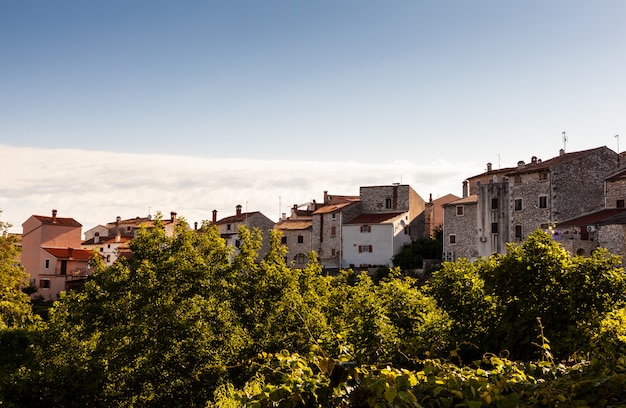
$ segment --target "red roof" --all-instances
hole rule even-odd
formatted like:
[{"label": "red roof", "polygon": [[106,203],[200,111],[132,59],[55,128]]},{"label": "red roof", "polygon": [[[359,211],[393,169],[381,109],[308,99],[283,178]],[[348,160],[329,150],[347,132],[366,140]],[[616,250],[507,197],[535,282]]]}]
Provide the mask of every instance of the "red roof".
[{"label": "red roof", "polygon": [[392,213],[377,213],[363,214],[359,215],[345,224],[377,224],[386,222],[406,213],[404,212],[396,212]]},{"label": "red roof", "polygon": [[215,224],[219,225],[220,224],[238,222],[245,222],[248,217],[261,213],[258,211],[254,211],[256,212],[249,212],[238,214],[220,219],[213,224]]},{"label": "red roof", "polygon": [[67,218],[46,216],[34,215],[32,216],[42,222],[42,224],[51,225],[72,226],[79,227],[83,227],[79,222],[72,218]]},{"label": "red roof", "polygon": [[613,208],[609,209],[605,209],[586,214],[561,222],[557,224],[557,227],[570,226],[583,226],[599,224],[622,224],[626,223],[626,208]]},{"label": "red roof", "polygon": [[81,261],[89,261],[92,251],[91,250],[75,248],[55,248],[43,247],[42,249],[58,259],[69,259]]}]

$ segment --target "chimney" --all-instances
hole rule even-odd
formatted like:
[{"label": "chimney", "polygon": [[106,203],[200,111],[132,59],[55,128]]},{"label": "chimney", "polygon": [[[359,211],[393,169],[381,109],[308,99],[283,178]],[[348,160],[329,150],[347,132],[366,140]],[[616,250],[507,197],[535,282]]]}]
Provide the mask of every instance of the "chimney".
[{"label": "chimney", "polygon": [[242,207],[241,205],[237,205],[236,208],[236,215],[239,216],[241,215],[242,211]]},{"label": "chimney", "polygon": [[561,156],[565,155],[565,151],[564,149],[560,149],[559,152],[559,156]]},{"label": "chimney", "polygon": [[121,223],[121,218],[122,217],[118,216],[116,218],[116,225],[119,225],[120,221]]},{"label": "chimney", "polygon": [[326,191],[324,191],[324,204],[329,204],[328,192]]},{"label": "chimney", "polygon": [[524,168],[525,166],[525,162],[523,160],[519,160],[521,161],[518,161],[517,165],[518,169]]},{"label": "chimney", "polygon": [[52,223],[56,223],[57,221],[57,211],[58,210],[54,209],[52,211]]},{"label": "chimney", "polygon": [[532,156],[531,159],[531,163],[533,164],[537,164],[537,156]]},{"label": "chimney", "polygon": [[429,202],[432,203],[433,201],[432,197],[432,193],[430,193],[429,196]]},{"label": "chimney", "polygon": [[463,183],[462,196],[464,198],[468,197],[469,193],[469,183],[466,179]]},{"label": "chimney", "polygon": [[100,242],[100,236],[99,232],[96,232],[94,235],[94,243],[96,243],[96,244]]},{"label": "chimney", "polygon": [[492,163],[487,163],[487,172],[491,172],[492,170]]},{"label": "chimney", "polygon": [[194,230],[196,230],[197,232],[198,228],[198,222],[196,222],[198,221],[194,222]]},{"label": "chimney", "polygon": [[119,243],[121,239],[121,233],[118,231],[115,236],[115,243]]},{"label": "chimney", "polygon": [[170,214],[171,218],[171,222],[175,223],[177,220],[177,213],[172,211]]},{"label": "chimney", "polygon": [[214,209],[212,212],[212,223],[215,224],[217,220],[217,210]]}]

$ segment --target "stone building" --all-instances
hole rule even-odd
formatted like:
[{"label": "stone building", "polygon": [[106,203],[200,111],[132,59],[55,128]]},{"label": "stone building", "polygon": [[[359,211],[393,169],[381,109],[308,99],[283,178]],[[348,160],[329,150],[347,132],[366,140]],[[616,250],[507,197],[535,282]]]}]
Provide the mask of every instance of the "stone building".
[{"label": "stone building", "polygon": [[343,224],[351,220],[358,215],[362,213],[362,204],[359,196],[330,195],[325,190],[324,195],[323,206],[315,211],[312,216],[312,248],[317,254],[320,263],[325,270],[338,270],[342,264],[342,257],[341,253],[342,243],[342,236],[341,236]]},{"label": "stone building", "polygon": [[443,249],[442,260],[447,261],[452,261],[459,258],[463,258],[472,259],[478,257],[478,236],[479,236],[477,224],[477,195],[474,194],[443,205],[444,212],[443,239]]},{"label": "stone building", "polygon": [[217,210],[213,210],[212,220],[212,224],[218,227],[221,237],[225,240],[227,245],[234,247],[236,252],[241,243],[239,239],[239,226],[245,226],[251,231],[257,227],[262,233],[262,245],[259,251],[259,259],[265,256],[269,249],[269,232],[274,228],[274,222],[259,211],[249,212],[242,212],[242,206],[237,204],[235,215],[230,216],[217,220]]},{"label": "stone building", "polygon": [[308,253],[313,250],[312,234],[313,214],[316,207],[315,202],[307,205],[307,209],[300,209],[297,204],[292,207],[290,216],[288,217],[284,213],[281,219],[276,223],[274,228],[282,234],[282,244],[286,246],[288,252],[286,256],[287,264],[296,268],[301,268],[305,266],[308,261]]},{"label": "stone building", "polygon": [[[559,156],[543,161],[533,156],[528,164],[523,161],[518,162],[518,167],[494,170],[488,165],[485,173],[469,178],[464,184],[464,196],[469,192],[476,194],[476,215],[474,219],[469,217],[455,218],[453,222],[448,219],[448,211],[444,216],[444,230],[447,237],[444,241],[444,253],[456,252],[456,259],[461,254],[474,254],[478,256],[487,256],[493,253],[505,253],[506,243],[521,241],[538,228],[547,229],[564,221],[585,213],[603,208],[605,199],[604,188],[604,179],[617,171],[621,163],[619,155],[606,147],[570,153],[565,153],[562,149]],[[462,248],[460,243],[456,244],[456,251],[451,251],[450,235],[459,235],[459,231],[465,231],[475,227],[462,223],[475,224],[477,239],[473,248]]]}]

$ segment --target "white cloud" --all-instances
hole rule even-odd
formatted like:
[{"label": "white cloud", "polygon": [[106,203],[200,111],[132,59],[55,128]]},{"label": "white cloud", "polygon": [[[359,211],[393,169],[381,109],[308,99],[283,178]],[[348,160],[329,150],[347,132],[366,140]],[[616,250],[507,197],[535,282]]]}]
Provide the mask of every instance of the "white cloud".
[{"label": "white cloud", "polygon": [[462,180],[483,170],[473,163],[451,163],[441,159],[424,160],[417,157],[415,162],[405,160],[388,163],[378,163],[373,153],[371,162],[344,161],[282,160],[220,159],[150,154],[127,154],[69,149],[36,149],[0,145],[4,176],[0,201],[3,221],[13,224],[11,231],[21,232],[21,225],[31,214],[47,215],[56,208],[60,217],[73,217],[83,225],[83,231],[114,220],[116,216],[130,218],[160,211],[166,216],[175,211],[192,223],[210,219],[215,208],[219,218],[234,214],[235,206],[240,204],[248,211],[260,211],[275,221],[293,205],[321,199],[325,190],[333,194],[358,195],[360,186],[383,185],[399,182],[410,185],[426,200],[431,193],[434,198],[450,193],[460,195]]}]

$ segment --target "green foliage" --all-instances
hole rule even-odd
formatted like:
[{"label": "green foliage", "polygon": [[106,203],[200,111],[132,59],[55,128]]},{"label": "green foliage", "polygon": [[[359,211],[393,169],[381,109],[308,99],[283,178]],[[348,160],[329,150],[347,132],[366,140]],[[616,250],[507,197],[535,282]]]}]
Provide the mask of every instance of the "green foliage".
[{"label": "green foliage", "polygon": [[[29,283],[28,277],[19,264],[19,250],[16,244],[16,239],[12,236],[4,234],[0,234],[0,330],[5,329],[14,329],[22,327],[33,321],[32,309],[28,295],[22,292],[21,288]],[[4,225],[0,223],[0,231]]]},{"label": "green foliage", "polygon": [[443,245],[440,238],[430,237],[432,238],[420,238],[409,244],[405,244],[398,253],[393,257],[392,261],[394,267],[398,267],[404,271],[424,268],[423,267],[423,263],[424,259],[441,259],[441,254],[443,249]]},{"label": "green foliage", "polygon": [[550,339],[552,351],[557,356],[565,358],[577,352],[590,352],[590,337],[604,315],[622,305],[626,292],[625,275],[618,258],[601,249],[588,258],[572,257],[547,233],[537,231],[519,245],[509,244],[507,254],[499,254],[471,263],[467,259],[445,264],[441,270],[434,273],[427,290],[459,326],[453,333],[452,340],[458,343],[466,341],[476,344],[480,352],[506,350],[518,358],[527,359],[536,358],[538,349],[534,344],[539,333],[537,319],[541,319],[545,330],[545,338]]}]

